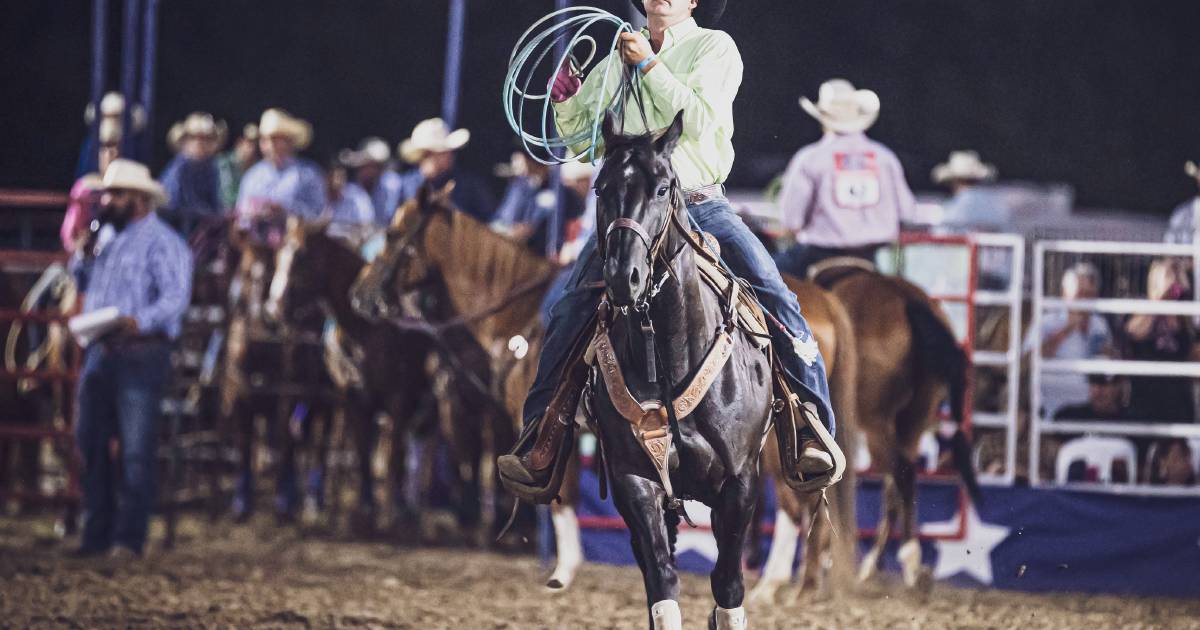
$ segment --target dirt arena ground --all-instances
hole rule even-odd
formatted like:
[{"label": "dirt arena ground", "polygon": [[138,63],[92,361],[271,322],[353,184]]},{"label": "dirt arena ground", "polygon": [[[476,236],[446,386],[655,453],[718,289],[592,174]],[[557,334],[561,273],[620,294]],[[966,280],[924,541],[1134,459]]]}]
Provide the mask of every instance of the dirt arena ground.
[{"label": "dirt arena ground", "polygon": [[[185,524],[180,545],[172,551],[151,550],[145,559],[118,566],[106,560],[70,559],[45,520],[0,519],[0,628],[61,627],[415,628],[425,629],[641,628],[646,620],[639,573],[634,568],[586,565],[570,593],[550,596],[539,587],[545,572],[534,559],[450,549],[411,549],[384,544],[339,542],[301,538],[292,527]],[[926,604],[887,586],[874,592],[800,603],[771,610],[750,608],[749,616],[753,628],[1018,628],[1025,629],[1106,628],[1200,628],[1200,602],[1087,596],[1041,596],[937,587]],[[706,577],[686,574],[682,583],[685,628],[701,628],[711,605]]]}]

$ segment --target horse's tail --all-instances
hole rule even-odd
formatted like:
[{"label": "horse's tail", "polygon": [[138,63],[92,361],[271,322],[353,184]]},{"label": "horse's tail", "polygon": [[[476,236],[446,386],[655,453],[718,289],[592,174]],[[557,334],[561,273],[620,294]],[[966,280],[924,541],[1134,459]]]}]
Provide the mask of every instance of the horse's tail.
[{"label": "horse's tail", "polygon": [[965,353],[945,321],[937,315],[928,301],[910,297],[906,302],[906,313],[914,334],[914,346],[924,369],[944,380],[949,390],[951,413],[957,428],[951,440],[952,459],[972,500],[977,503],[982,499],[972,460],[972,447],[964,429],[967,381],[970,364]]}]

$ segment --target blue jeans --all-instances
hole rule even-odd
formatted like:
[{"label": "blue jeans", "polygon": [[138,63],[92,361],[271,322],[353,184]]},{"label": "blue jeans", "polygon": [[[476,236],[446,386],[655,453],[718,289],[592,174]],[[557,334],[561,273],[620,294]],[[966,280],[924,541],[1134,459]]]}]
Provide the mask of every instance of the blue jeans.
[{"label": "blue jeans", "polygon": [[[802,397],[818,403],[822,420],[832,434],[835,428],[835,420],[829,401],[829,393],[824,363],[819,354],[811,366],[805,364],[795,352],[789,334],[803,341],[811,339],[813,334],[802,315],[795,295],[788,289],[767,250],[734,212],[726,199],[721,198],[688,207],[688,212],[700,228],[714,237],[720,245],[722,258],[735,275],[748,281],[763,307],[777,318],[787,331],[780,330],[774,322],[768,321],[776,351],[783,367],[793,385],[803,388]],[[581,334],[596,306],[603,290],[586,288],[588,284],[602,280],[602,266],[595,254],[595,235],[583,248],[567,285],[567,290],[551,310],[544,345],[539,360],[537,375],[525,403],[523,416],[526,422],[543,414],[559,382],[571,345]]]},{"label": "blue jeans", "polygon": [[[155,502],[156,453],[161,400],[170,370],[170,346],[164,341],[145,340],[117,346],[99,342],[86,350],[79,383],[78,419],[75,431],[82,462],[83,517],[82,548],[89,551],[101,551],[115,544],[140,552],[145,543],[148,521]],[[112,461],[109,444],[114,437],[118,440],[120,463]]]}]

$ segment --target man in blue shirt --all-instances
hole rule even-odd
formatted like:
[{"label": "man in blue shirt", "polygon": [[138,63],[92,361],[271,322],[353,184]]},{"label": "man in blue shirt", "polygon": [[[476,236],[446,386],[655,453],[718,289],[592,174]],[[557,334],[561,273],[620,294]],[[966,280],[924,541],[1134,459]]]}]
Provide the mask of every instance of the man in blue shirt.
[{"label": "man in blue shirt", "polygon": [[189,237],[198,224],[209,218],[220,216],[224,211],[221,195],[221,184],[216,156],[225,140],[227,129],[224,121],[216,121],[209,113],[195,112],[172,127],[168,135],[168,145],[177,153],[162,173],[161,179],[169,200],[160,211],[160,215],[169,220],[185,238]]},{"label": "man in blue shirt", "polygon": [[370,198],[364,190],[353,182],[348,182],[347,168],[341,160],[333,160],[328,165],[327,171],[329,196],[328,203],[324,216],[330,222],[327,232],[331,235],[357,244],[362,242],[370,235],[376,231],[375,212]]},{"label": "man in blue shirt", "polygon": [[[84,519],[80,556],[97,555],[112,550],[113,556],[139,556],[146,540],[147,523],[155,501],[155,457],[161,400],[170,369],[171,342],[178,337],[191,292],[192,259],[184,241],[153,211],[167,200],[163,189],[143,164],[118,158],[106,170],[98,218],[109,237],[100,239],[98,254],[90,243],[76,251],[71,266],[84,296],[83,314],[96,313],[103,309],[116,310],[110,331],[87,346],[79,381],[76,438],[83,462],[82,480]],[[109,440],[115,436],[120,444],[120,466],[110,459]]]},{"label": "man in blue shirt", "polygon": [[482,222],[490,222],[494,209],[494,201],[486,186],[479,178],[456,167],[454,154],[469,141],[470,133],[466,128],[451,131],[442,119],[434,118],[423,121],[416,126],[411,136],[399,145],[399,153],[404,161],[417,167],[401,175],[401,188],[400,203],[415,197],[423,183],[429,182],[436,189],[451,181],[455,181],[455,187],[451,195],[451,200],[457,208]]},{"label": "man in blue shirt", "polygon": [[401,200],[402,177],[390,168],[391,152],[387,142],[377,137],[370,137],[363,140],[356,151],[346,149],[339,154],[339,160],[344,166],[354,170],[354,183],[369,196],[373,211],[373,222],[383,228],[389,225],[393,215]]},{"label": "man in blue shirt", "polygon": [[558,224],[558,236],[555,240],[554,251],[549,251],[549,230],[553,215],[560,211],[560,195],[551,185],[549,167],[527,157],[522,153],[515,153],[512,160],[512,176],[492,223],[493,228],[510,235],[538,255],[556,258],[564,243],[579,230],[579,222],[584,209],[584,203],[574,190],[565,186],[561,188],[561,207],[562,215]]},{"label": "man in blue shirt", "polygon": [[238,225],[253,232],[256,237],[276,246],[281,243],[287,216],[295,215],[311,220],[319,217],[327,202],[325,181],[318,166],[296,154],[311,144],[312,126],[280,109],[268,109],[263,115],[259,124],[260,144],[264,158],[246,172],[240,185],[237,207]]}]

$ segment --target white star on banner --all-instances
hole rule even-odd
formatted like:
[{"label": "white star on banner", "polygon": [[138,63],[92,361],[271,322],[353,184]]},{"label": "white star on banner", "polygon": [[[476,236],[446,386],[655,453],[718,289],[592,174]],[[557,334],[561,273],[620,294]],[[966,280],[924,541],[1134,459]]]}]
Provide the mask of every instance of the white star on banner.
[{"label": "white star on banner", "polygon": [[709,527],[711,523],[711,509],[702,503],[695,501],[686,501],[685,506],[689,516],[701,529],[694,529],[681,521],[675,547],[677,555],[689,550],[698,553],[714,563],[717,559],[718,551],[716,541]]},{"label": "white star on banner", "polygon": [[[991,585],[993,581],[991,552],[1008,537],[1011,528],[982,522],[973,504],[965,507],[967,511],[965,538],[961,540],[936,540],[937,559],[933,574],[935,579],[943,579],[965,572],[982,584]],[[950,535],[958,532],[960,512],[948,521],[927,523],[920,528],[924,535]]]}]

